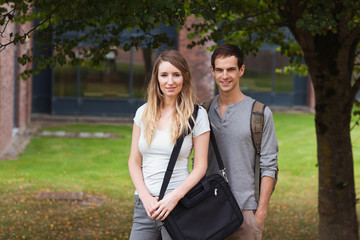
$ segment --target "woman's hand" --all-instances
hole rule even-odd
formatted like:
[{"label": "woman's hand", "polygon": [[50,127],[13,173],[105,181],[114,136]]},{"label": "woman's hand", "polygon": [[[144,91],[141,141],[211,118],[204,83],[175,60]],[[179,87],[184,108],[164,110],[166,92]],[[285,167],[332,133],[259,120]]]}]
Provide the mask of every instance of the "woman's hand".
[{"label": "woman's hand", "polygon": [[174,189],[174,191],[164,196],[164,198],[156,204],[156,211],[152,214],[151,218],[155,220],[159,220],[164,221],[166,218],[175,207],[181,198],[181,197]]},{"label": "woman's hand", "polygon": [[145,197],[140,198],[146,211],[147,215],[151,218],[153,218],[152,216],[156,210],[157,208],[158,201],[158,197],[154,197],[150,195]]}]

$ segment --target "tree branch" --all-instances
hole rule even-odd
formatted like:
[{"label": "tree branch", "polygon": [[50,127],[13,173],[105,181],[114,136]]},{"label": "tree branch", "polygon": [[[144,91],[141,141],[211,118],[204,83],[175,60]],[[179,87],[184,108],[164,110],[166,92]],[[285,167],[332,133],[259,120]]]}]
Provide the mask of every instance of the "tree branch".
[{"label": "tree branch", "polygon": [[[14,39],[8,41],[10,42],[8,42],[4,44],[0,43],[0,52],[2,52],[8,45],[15,44],[22,39],[26,39],[31,33],[51,19],[53,15],[58,9],[62,4],[62,2],[60,2],[49,14],[47,17],[38,24],[32,28],[27,32],[22,35],[18,35],[18,38],[14,37]],[[2,34],[6,29],[7,25],[10,20],[7,21],[6,25],[1,33],[1,37],[3,37]],[[15,9],[11,10],[14,11],[15,11]]]},{"label": "tree branch", "polygon": [[12,10],[6,14],[3,15],[3,18],[6,18],[7,16],[8,19],[4,25],[4,26],[3,30],[0,31],[0,35],[2,39],[4,37],[3,34],[5,31],[7,27],[7,26],[11,20],[10,19],[8,16],[10,15],[14,16],[15,12],[15,9]]}]

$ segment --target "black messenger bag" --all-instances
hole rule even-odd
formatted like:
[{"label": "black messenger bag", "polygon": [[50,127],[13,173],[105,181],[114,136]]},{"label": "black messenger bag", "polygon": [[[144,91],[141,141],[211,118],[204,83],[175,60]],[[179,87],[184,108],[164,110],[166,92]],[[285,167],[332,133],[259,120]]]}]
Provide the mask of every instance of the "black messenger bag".
[{"label": "black messenger bag", "polygon": [[[214,149],[221,174],[213,174],[205,177],[196,185],[182,198],[164,221],[164,225],[173,240],[222,240],[238,229],[241,225],[243,221],[242,213],[232,193],[226,177],[225,170],[214,136],[212,129],[210,135],[211,141]],[[185,135],[178,138],[171,155],[167,170],[165,174],[159,197],[159,201],[163,198],[167,187]],[[194,112],[194,119],[196,119],[197,107]],[[194,123],[190,121],[192,128]]]}]

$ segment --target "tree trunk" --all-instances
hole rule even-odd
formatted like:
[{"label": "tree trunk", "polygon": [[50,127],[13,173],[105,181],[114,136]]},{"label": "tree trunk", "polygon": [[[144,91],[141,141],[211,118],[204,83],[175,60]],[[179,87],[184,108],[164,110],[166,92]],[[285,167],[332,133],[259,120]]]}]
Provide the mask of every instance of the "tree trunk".
[{"label": "tree trunk", "polygon": [[[356,210],[356,202],[352,148],[350,134],[350,128],[351,114],[354,98],[353,91],[351,91],[351,82],[352,64],[348,61],[354,61],[352,56],[353,46],[349,43],[341,42],[337,36],[329,33],[324,36],[312,36],[307,39],[306,46],[304,46],[304,54],[314,86],[315,92],[316,113],[315,117],[319,174],[318,208],[320,221],[319,226],[319,239],[324,240],[358,240],[358,224]],[[311,44],[314,49],[308,52],[306,51]]]},{"label": "tree trunk", "polygon": [[145,67],[145,80],[144,78],[145,84],[143,85],[147,86],[150,81],[151,77],[152,69],[152,51],[151,49],[143,48],[142,50],[143,56]]},{"label": "tree trunk", "polygon": [[[315,104],[316,112],[315,119],[317,139],[317,145],[319,176],[318,206],[319,216],[319,240],[358,240],[358,222],[357,217],[352,148],[350,134],[351,113],[356,93],[360,87],[360,79],[353,84],[351,80],[354,66],[356,47],[359,42],[360,27],[349,28],[347,24],[354,21],[353,15],[348,13],[350,3],[344,4],[344,1],[329,1],[329,5],[335,5],[327,8],[325,1],[285,1],[285,4],[279,4],[278,10],[285,21],[287,26],[292,33],[303,50],[304,56],[315,90]],[[316,12],[331,14],[336,23],[326,29],[316,20],[325,18],[314,18],[314,22],[309,22],[307,18]],[[323,12],[314,10],[313,7],[322,8]],[[357,7],[353,12],[356,13]]]},{"label": "tree trunk", "polygon": [[335,239],[340,240],[344,239],[349,240],[354,239],[358,240],[358,222],[357,222],[353,162],[352,149],[350,137],[350,125],[351,109],[345,101],[339,102],[336,101],[332,102],[317,98],[316,105],[316,115],[315,119],[316,123],[317,143],[319,174],[319,187],[318,206],[320,220],[319,229],[319,239],[330,240]]}]

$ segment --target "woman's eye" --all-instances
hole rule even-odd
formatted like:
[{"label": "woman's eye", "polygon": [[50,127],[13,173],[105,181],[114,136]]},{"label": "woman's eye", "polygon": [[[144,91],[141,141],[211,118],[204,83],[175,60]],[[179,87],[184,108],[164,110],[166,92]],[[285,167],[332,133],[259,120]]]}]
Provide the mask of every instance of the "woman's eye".
[{"label": "woman's eye", "polygon": [[166,77],[168,75],[164,74],[161,74],[161,77]]}]

